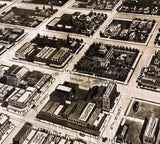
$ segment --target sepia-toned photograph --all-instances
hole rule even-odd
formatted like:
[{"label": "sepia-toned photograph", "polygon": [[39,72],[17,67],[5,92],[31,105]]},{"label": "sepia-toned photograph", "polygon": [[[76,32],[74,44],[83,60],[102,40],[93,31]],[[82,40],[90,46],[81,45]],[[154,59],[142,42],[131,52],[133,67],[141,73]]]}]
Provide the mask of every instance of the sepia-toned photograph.
[{"label": "sepia-toned photograph", "polygon": [[160,144],[160,0],[0,0],[0,144]]}]

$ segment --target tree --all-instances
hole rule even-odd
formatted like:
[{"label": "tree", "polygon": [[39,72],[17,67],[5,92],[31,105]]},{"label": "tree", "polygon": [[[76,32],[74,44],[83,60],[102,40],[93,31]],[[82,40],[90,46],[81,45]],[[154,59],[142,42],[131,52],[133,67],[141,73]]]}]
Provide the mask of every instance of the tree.
[{"label": "tree", "polygon": [[100,33],[100,37],[103,37],[103,34],[101,30]]},{"label": "tree", "polygon": [[139,103],[140,102],[136,101],[133,106],[133,111],[136,112],[137,112],[139,107]]},{"label": "tree", "polygon": [[35,9],[37,11],[39,11],[39,7],[37,5]]}]

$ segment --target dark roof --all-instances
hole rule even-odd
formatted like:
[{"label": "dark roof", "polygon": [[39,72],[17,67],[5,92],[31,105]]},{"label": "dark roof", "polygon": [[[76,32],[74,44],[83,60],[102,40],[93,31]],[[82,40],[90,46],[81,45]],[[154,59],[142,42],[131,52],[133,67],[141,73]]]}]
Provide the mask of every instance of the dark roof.
[{"label": "dark roof", "polygon": [[159,52],[158,50],[157,55],[158,60],[160,60],[160,50]]},{"label": "dark roof", "polygon": [[72,102],[72,104],[67,106],[67,107],[63,113],[64,116],[67,116],[76,108],[77,104],[76,102]]},{"label": "dark roof", "polygon": [[30,71],[28,78],[33,78],[38,80],[42,78],[43,77],[43,73],[38,71],[32,71],[31,73]]},{"label": "dark roof", "polygon": [[13,140],[15,141],[19,141],[23,136],[24,134],[25,136],[25,134],[28,130],[29,129],[32,127],[32,124],[27,122],[28,123],[25,123],[21,129],[14,138]]},{"label": "dark roof", "polygon": [[8,75],[10,75],[14,70],[14,73],[18,72],[20,68],[19,66],[19,69],[17,65],[13,65],[4,73]]}]

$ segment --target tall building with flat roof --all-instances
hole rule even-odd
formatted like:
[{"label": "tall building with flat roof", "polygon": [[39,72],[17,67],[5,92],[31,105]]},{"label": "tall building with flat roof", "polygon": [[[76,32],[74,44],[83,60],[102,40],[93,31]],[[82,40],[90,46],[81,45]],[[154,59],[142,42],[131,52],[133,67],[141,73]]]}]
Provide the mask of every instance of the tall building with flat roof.
[{"label": "tall building with flat roof", "polygon": [[117,94],[116,96],[117,90],[117,85],[115,83],[111,82],[110,82],[107,87],[104,94],[103,93],[102,106],[103,110],[108,111],[110,111],[111,107],[112,109],[114,105],[114,102],[116,98]]},{"label": "tall building with flat roof", "polygon": [[27,137],[31,131],[32,129],[32,124],[28,123],[25,123],[21,129],[13,139],[13,144],[23,144],[24,141]]}]

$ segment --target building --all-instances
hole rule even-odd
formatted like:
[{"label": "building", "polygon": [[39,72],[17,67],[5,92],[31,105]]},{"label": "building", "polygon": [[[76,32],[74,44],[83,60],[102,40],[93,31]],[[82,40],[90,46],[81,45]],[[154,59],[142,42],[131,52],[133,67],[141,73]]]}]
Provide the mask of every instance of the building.
[{"label": "building", "polygon": [[39,91],[47,82],[50,83],[51,83],[52,79],[52,76],[48,74],[44,74],[42,78],[38,81],[34,87],[38,89]]},{"label": "building", "polygon": [[12,30],[12,33],[21,35],[25,32],[24,31],[23,29],[15,28]]},{"label": "building", "polygon": [[18,34],[13,34],[13,33],[9,35],[8,40],[8,41],[12,42],[15,42],[16,40],[19,36]]},{"label": "building", "polygon": [[30,86],[33,86],[37,84],[39,80],[43,77],[44,74],[41,72],[37,71],[34,71],[30,72],[27,78],[27,81]]},{"label": "building", "polygon": [[69,105],[68,106],[62,114],[64,118],[68,118],[69,115],[74,112],[75,108],[77,107],[77,103],[76,102],[72,102],[72,103],[73,104]]},{"label": "building", "polygon": [[13,92],[15,89],[13,86],[6,85],[4,84],[0,84],[0,102],[4,102]]},{"label": "building", "polygon": [[25,108],[27,105],[28,104],[30,103],[37,93],[37,89],[32,87],[28,87],[26,90],[17,88],[12,94],[8,100],[8,104],[12,106],[14,106],[20,108]]},{"label": "building", "polygon": [[72,88],[68,86],[66,86],[59,84],[56,88],[56,90],[59,94],[61,96],[67,101],[65,102],[69,101],[68,102],[71,100],[71,96],[73,99],[72,94]]},{"label": "building", "polygon": [[117,134],[117,142],[121,142],[125,141],[125,140],[129,127],[128,125],[124,124],[125,125],[120,125],[120,126],[118,130],[116,136]]},{"label": "building", "polygon": [[32,144],[44,144],[45,142],[45,140],[48,134],[44,132],[40,131],[37,131],[35,135],[34,135],[29,143]]},{"label": "building", "polygon": [[37,47],[37,45],[30,42],[25,43],[20,49],[18,49],[15,53],[15,55],[17,58],[25,60],[30,58],[33,57],[36,51]]},{"label": "building", "polygon": [[106,54],[108,50],[107,49],[105,45],[101,45],[99,49],[98,50],[98,55],[104,57]]},{"label": "building", "polygon": [[85,101],[81,101],[81,100],[77,103],[77,107],[76,105],[74,112],[69,115],[68,120],[68,121],[77,125],[84,126],[85,128],[87,123],[86,122],[79,119],[80,116],[86,106],[86,102]]},{"label": "building", "polygon": [[156,81],[156,79],[151,78],[147,77],[143,77],[141,80],[141,83],[144,85],[149,85],[147,86],[155,85]]},{"label": "building", "polygon": [[83,111],[79,118],[79,120],[87,122],[85,121],[87,121],[95,106],[95,104],[93,103],[88,103],[84,110]]},{"label": "building", "polygon": [[88,121],[89,124],[91,125],[95,124],[93,123],[100,117],[98,117],[101,112],[101,109],[100,108],[96,108],[95,110],[91,115]]},{"label": "building", "polygon": [[76,140],[72,143],[75,144],[84,144],[86,143],[82,142]]},{"label": "building", "polygon": [[114,105],[114,102],[116,98],[117,94],[117,85],[115,83],[111,82],[110,82],[106,88],[106,89],[103,95],[102,104],[102,109],[105,111],[110,111],[110,109],[112,109]]},{"label": "building", "polygon": [[159,119],[154,117],[150,117],[148,121],[147,125],[144,132],[143,139],[143,144],[155,144],[155,140],[156,141],[159,130]]},{"label": "building", "polygon": [[15,86],[16,87],[20,85],[22,79],[26,76],[27,76],[27,75],[29,71],[26,67],[22,66],[23,67],[20,67],[16,65],[12,65],[4,74],[4,75],[6,79],[6,83],[12,86]]},{"label": "building", "polygon": [[64,82],[63,85],[59,84],[50,96],[50,99],[37,115],[36,118],[43,120],[44,120],[64,126],[81,131],[95,135],[99,135],[101,126],[102,126],[105,120],[107,115],[102,111],[102,96],[104,92],[106,87],[102,90],[101,96],[101,100],[93,100],[92,95],[96,95],[98,92],[98,87],[93,87],[97,89],[97,93],[96,90],[83,87],[76,83]]},{"label": "building", "polygon": [[46,46],[46,47],[43,48],[35,57],[35,61],[43,62],[48,64],[49,62],[50,64],[50,58],[55,54],[56,50],[56,48]]},{"label": "building", "polygon": [[70,50],[68,48],[62,47],[53,55],[53,57],[51,59],[52,63],[55,64],[61,65],[69,56],[70,54]]},{"label": "building", "polygon": [[8,116],[4,114],[0,113],[0,138],[5,134],[8,129],[10,125],[9,116]]},{"label": "building", "polygon": [[21,129],[13,139],[13,144],[23,144],[24,141],[27,137],[31,131],[32,129],[32,124],[28,123],[25,123]]}]

